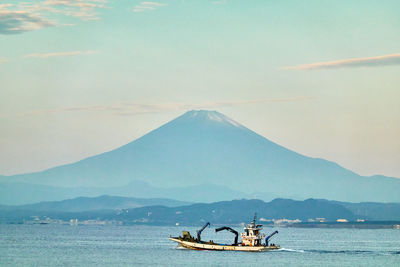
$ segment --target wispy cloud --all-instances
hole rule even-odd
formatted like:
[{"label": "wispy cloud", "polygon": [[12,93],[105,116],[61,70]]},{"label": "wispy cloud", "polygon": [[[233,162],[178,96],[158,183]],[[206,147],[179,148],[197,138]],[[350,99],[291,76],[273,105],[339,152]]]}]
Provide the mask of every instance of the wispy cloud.
[{"label": "wispy cloud", "polygon": [[90,50],[88,51],[77,51],[61,52],[43,53],[35,53],[24,56],[26,58],[44,58],[55,57],[74,56],[80,55],[93,54],[97,52],[95,51]]},{"label": "wispy cloud", "polygon": [[[95,20],[99,20],[101,15],[96,11],[105,7],[106,0],[45,0],[41,1],[23,1],[16,4],[8,3],[0,4],[0,34],[14,34],[41,29],[43,28],[60,25],[67,25],[62,23],[63,17],[70,16],[84,21]],[[51,16],[52,20],[49,19]]]},{"label": "wispy cloud", "polygon": [[42,2],[42,5],[47,6],[53,7],[57,7],[55,13],[60,13],[67,16],[79,17],[83,20],[100,20],[99,14],[95,10],[100,9],[106,8],[105,7],[106,0],[47,0]]},{"label": "wispy cloud", "polygon": [[105,112],[111,115],[130,116],[151,113],[158,113],[172,111],[199,109],[206,109],[226,107],[231,107],[243,105],[266,103],[293,102],[306,101],[312,100],[312,97],[300,96],[299,97],[281,98],[270,98],[254,100],[235,101],[215,102],[210,102],[195,104],[171,103],[148,104],[128,103],[122,103],[106,105],[92,105],[84,106],[66,107],[55,109],[50,109],[34,110],[22,113],[19,115],[41,115],[76,112]]},{"label": "wispy cloud", "polygon": [[218,5],[221,4],[226,4],[227,2],[227,0],[219,0],[215,1],[212,1],[212,4]]},{"label": "wispy cloud", "polygon": [[166,4],[157,2],[147,1],[143,1],[145,2],[141,2],[138,6],[137,4],[133,10],[135,12],[141,12],[155,10],[157,8],[168,5]]},{"label": "wispy cloud", "polygon": [[15,34],[35,30],[44,28],[54,26],[55,24],[39,15],[29,11],[19,10],[10,10],[14,6],[11,4],[0,4],[0,34]]},{"label": "wispy cloud", "polygon": [[351,67],[370,67],[381,66],[396,65],[400,65],[400,53],[391,54],[387,55],[371,57],[355,58],[339,60],[333,61],[321,62],[291,66],[285,67],[282,69],[291,70],[308,70],[325,69],[329,69]]}]

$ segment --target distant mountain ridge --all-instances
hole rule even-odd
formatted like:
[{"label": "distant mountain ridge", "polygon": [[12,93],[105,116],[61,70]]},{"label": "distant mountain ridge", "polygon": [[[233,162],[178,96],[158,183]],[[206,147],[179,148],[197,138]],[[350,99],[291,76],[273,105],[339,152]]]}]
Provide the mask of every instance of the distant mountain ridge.
[{"label": "distant mountain ridge", "polygon": [[[45,185],[16,183],[10,183],[0,184],[0,204],[7,205],[21,205],[45,201],[57,201],[74,198],[78,196],[85,197],[95,197],[103,195],[109,195],[126,197],[147,198],[163,198],[176,199],[180,201],[184,201],[195,202],[200,200],[203,202],[212,202],[226,200],[245,198],[252,197],[248,194],[233,190],[226,186],[210,184],[201,184],[193,186],[166,188],[154,186],[142,181],[133,181],[124,186],[112,187],[80,187],[76,188],[70,187],[58,187]],[[277,196],[270,194],[262,194],[263,200],[271,200]]]},{"label": "distant mountain ridge", "polygon": [[[218,112],[217,111],[190,111],[136,140],[117,149],[70,164],[52,168],[42,172],[11,176],[0,178],[0,182],[37,184],[61,187],[114,187],[125,186],[133,180],[140,180],[161,188],[171,188],[197,186],[201,184],[212,184],[228,187],[232,190],[249,194],[257,191],[276,196],[295,199],[320,198],[354,202],[361,201],[400,202],[400,179],[379,176],[363,177],[332,162],[321,159],[307,157],[278,145],[248,129],[237,122]],[[206,190],[202,190],[203,197],[210,197]]]},{"label": "distant mountain ridge", "polygon": [[[67,221],[71,219],[120,221],[128,224],[135,223],[175,225],[177,223],[188,225],[200,225],[206,222],[217,223],[237,224],[248,221],[257,212],[262,223],[268,220],[288,219],[293,220],[299,219],[306,223],[309,219],[324,218],[328,223],[340,219],[345,219],[349,221],[360,219],[376,221],[400,221],[400,203],[350,203],[324,200],[320,199],[309,199],[302,201],[298,201],[287,199],[275,199],[269,202],[254,199],[250,200],[245,199],[210,203],[184,203],[168,199],[137,199],[108,196],[93,198],[79,198],[56,202],[46,202],[20,206],[0,206],[0,222],[13,223],[18,223],[36,216]],[[144,205],[141,207],[133,207],[137,205]]]},{"label": "distant mountain ridge", "polygon": [[344,207],[338,204],[326,202],[321,202],[311,199],[301,201],[297,201],[286,199],[276,199],[267,203],[262,200],[239,200],[225,201],[206,204],[202,203],[194,204],[187,206],[168,208],[168,207],[157,206],[143,207],[135,209],[130,209],[129,212],[121,214],[120,218],[124,220],[130,220],[143,221],[156,224],[173,224],[177,222],[184,225],[197,224],[201,225],[203,222],[237,224],[247,221],[254,216],[255,211],[259,217],[267,220],[278,219],[289,219],[294,220],[298,219],[305,221],[310,218],[325,218],[330,221],[334,221],[340,218],[346,218],[349,220],[355,220],[356,216],[350,211]]},{"label": "distant mountain ridge", "polygon": [[105,210],[128,209],[146,206],[160,205],[168,207],[182,206],[191,204],[190,202],[186,202],[170,199],[164,199],[156,198],[152,199],[123,197],[103,195],[98,197],[91,198],[87,197],[81,197],[59,201],[50,201],[18,206],[1,206],[0,210],[28,210],[35,211],[58,212],[78,212],[100,210]]}]

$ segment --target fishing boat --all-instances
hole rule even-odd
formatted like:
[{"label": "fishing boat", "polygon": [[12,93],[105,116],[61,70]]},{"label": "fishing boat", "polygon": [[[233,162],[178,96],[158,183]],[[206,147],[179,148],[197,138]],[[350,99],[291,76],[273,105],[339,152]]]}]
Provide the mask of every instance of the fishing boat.
[{"label": "fishing boat", "polygon": [[[261,224],[256,224],[256,213],[253,220],[253,221],[249,224],[244,227],[244,231],[241,235],[241,242],[238,241],[238,237],[239,235],[237,231],[231,228],[226,226],[220,227],[215,229],[215,232],[226,230],[232,232],[235,236],[233,244],[228,244],[214,243],[212,240],[208,241],[201,241],[201,234],[206,227],[211,226],[209,222],[204,225],[201,229],[197,231],[197,238],[193,237],[188,231],[182,231],[182,236],[174,237],[170,236],[170,240],[178,243],[182,247],[189,249],[197,250],[238,251],[258,252],[265,251],[280,249],[279,245],[272,244],[268,243],[272,236],[273,236],[279,232],[275,231],[266,237],[261,231],[263,229]],[[264,238],[266,240],[263,242]]]}]

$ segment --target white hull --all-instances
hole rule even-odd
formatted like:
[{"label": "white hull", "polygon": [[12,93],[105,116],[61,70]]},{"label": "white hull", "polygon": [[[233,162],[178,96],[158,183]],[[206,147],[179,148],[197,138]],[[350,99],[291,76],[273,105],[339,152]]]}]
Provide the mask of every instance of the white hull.
[{"label": "white hull", "polygon": [[213,244],[205,243],[201,243],[186,241],[181,240],[177,238],[170,237],[170,240],[174,241],[178,243],[183,247],[190,249],[199,250],[211,250],[226,251],[224,250],[231,251],[239,251],[258,252],[271,250],[275,250],[281,248],[278,246],[245,246],[239,245],[235,246],[231,245]]}]

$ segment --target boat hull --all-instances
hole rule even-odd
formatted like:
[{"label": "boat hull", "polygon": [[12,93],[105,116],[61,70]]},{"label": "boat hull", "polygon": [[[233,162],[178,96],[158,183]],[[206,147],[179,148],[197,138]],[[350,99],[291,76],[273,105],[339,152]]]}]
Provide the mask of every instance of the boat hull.
[{"label": "boat hull", "polygon": [[181,246],[189,249],[198,250],[206,250],[227,251],[240,251],[255,252],[259,252],[279,249],[281,248],[278,246],[246,246],[236,245],[238,246],[230,245],[218,244],[202,243],[186,241],[182,240],[178,238],[170,237],[170,240],[176,242]]}]

